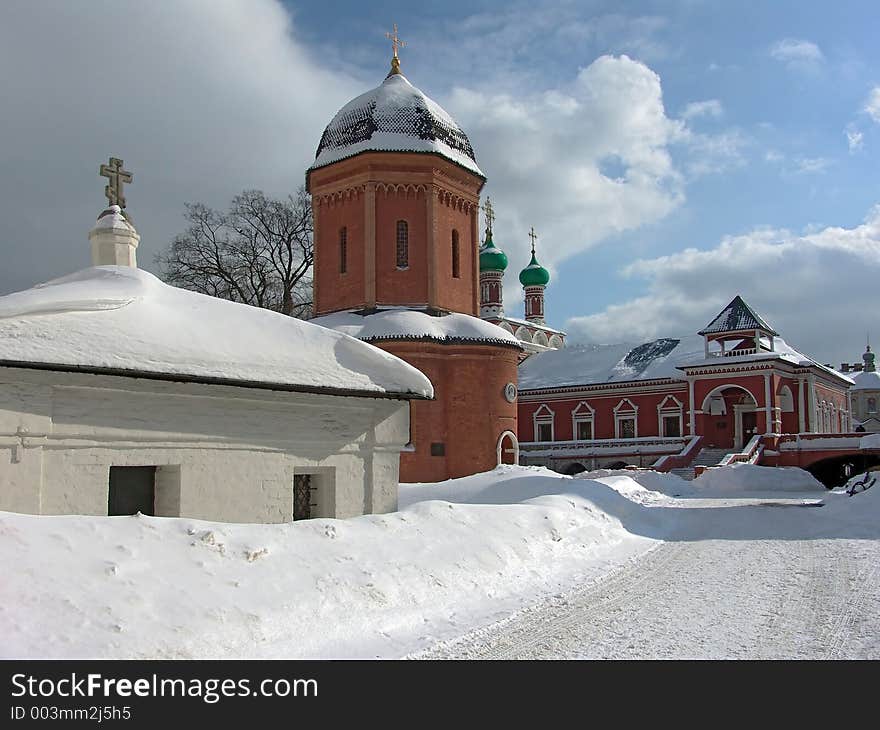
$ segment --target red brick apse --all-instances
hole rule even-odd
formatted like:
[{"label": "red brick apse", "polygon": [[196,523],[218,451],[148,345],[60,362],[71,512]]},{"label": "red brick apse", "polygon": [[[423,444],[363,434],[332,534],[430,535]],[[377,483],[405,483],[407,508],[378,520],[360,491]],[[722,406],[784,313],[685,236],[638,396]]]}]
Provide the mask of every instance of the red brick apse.
[{"label": "red brick apse", "polygon": [[435,389],[434,400],[411,405],[411,450],[401,455],[401,482],[432,482],[493,469],[503,455],[516,449],[517,411],[515,392],[520,344],[501,328],[478,319],[479,196],[485,182],[467,138],[448,114],[400,75],[398,58],[381,86],[353,100],[340,110],[325,130],[315,160],[306,177],[314,213],[314,322],[356,335],[414,365],[429,377]]}]

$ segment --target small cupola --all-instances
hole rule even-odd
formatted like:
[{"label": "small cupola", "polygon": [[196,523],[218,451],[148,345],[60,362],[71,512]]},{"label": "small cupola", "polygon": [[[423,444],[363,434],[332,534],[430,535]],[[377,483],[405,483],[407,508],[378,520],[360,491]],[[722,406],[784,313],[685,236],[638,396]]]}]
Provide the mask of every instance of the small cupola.
[{"label": "small cupola", "polygon": [[525,317],[527,321],[543,325],[545,314],[544,290],[550,279],[550,273],[537,261],[535,249],[535,242],[537,235],[532,227],[529,234],[531,241],[531,259],[529,264],[520,272],[519,279],[524,289],[524,301]]},{"label": "small cupola", "polygon": [[865,372],[876,372],[875,361],[875,354],[871,350],[869,343],[866,347],[866,351],[862,357],[864,365],[862,370]]},{"label": "small cupola", "polygon": [[541,266],[536,257],[535,242],[537,235],[532,227],[529,234],[531,241],[531,259],[529,264],[520,272],[519,279],[523,287],[533,287],[537,286],[544,287],[549,283],[550,277],[548,270]]},{"label": "small cupola", "polygon": [[775,351],[774,338],[780,335],[738,295],[698,334],[704,337],[706,357],[734,357]]}]

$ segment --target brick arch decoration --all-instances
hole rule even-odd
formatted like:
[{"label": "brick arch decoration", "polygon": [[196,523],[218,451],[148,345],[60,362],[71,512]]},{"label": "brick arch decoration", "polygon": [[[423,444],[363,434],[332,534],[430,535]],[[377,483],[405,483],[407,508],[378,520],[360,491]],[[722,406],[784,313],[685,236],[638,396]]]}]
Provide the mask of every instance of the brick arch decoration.
[{"label": "brick arch decoration", "polygon": [[338,203],[342,203],[358,199],[365,193],[366,185],[358,185],[323,194],[319,196],[313,196],[313,203],[319,207],[324,205],[331,206]]},{"label": "brick arch decoration", "polygon": [[387,198],[391,195],[408,198],[417,198],[421,195],[424,196],[427,192],[427,186],[423,184],[401,183],[389,183],[380,182],[376,183],[376,192],[382,192]]}]

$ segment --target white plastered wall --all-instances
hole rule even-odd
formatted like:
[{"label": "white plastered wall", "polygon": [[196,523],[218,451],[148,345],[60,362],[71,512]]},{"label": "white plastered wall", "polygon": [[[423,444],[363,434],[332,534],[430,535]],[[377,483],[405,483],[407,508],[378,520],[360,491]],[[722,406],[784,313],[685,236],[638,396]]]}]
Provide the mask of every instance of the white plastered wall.
[{"label": "white plastered wall", "polygon": [[317,488],[318,516],[345,518],[365,513],[390,512],[397,508],[399,453],[409,438],[409,409],[406,401],[284,392],[226,386],[168,382],[145,379],[0,367],[0,510],[45,514],[107,514],[109,466],[156,466],[156,513],[233,522],[286,522],[292,517],[293,474],[310,473]]}]

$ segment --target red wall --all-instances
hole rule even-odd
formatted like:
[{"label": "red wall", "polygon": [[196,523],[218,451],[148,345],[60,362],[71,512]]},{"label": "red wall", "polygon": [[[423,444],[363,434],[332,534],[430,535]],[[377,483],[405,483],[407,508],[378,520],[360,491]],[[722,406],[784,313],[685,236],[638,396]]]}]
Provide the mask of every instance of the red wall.
[{"label": "red wall", "polygon": [[[376,295],[378,304],[395,304],[426,303],[428,299],[428,272],[426,195],[422,192],[416,193],[378,191],[376,197]],[[396,228],[398,220],[407,220],[409,233],[408,258],[408,268],[398,270],[396,256]]]},{"label": "red wall", "polygon": [[[365,153],[310,172],[307,183],[312,194],[315,223],[315,311],[319,314],[364,306],[369,303],[369,280],[375,281],[375,304],[383,305],[431,304],[437,308],[478,315],[476,215],[483,179],[436,155],[412,153]],[[397,220],[408,222],[408,267],[397,269]],[[348,226],[348,274],[339,273],[339,229]],[[452,231],[459,232],[459,277],[452,277]],[[375,241],[375,262],[369,271],[365,263],[371,230]]]},{"label": "red wall", "polygon": [[[435,401],[413,401],[411,407],[411,436],[415,451],[401,453],[401,482],[433,482],[472,474],[493,469],[496,465],[496,448],[500,435],[506,431],[517,433],[517,411],[515,403],[509,403],[504,397],[504,387],[508,382],[517,383],[518,350],[512,347],[481,345],[444,345],[439,343],[394,341],[375,344],[414,365],[430,379],[434,387]],[[445,455],[437,456],[431,454],[431,443],[444,443]]]},{"label": "red wall", "polygon": [[659,427],[657,406],[670,394],[683,404],[682,435],[687,435],[688,420],[687,413],[687,389],[679,385],[672,385],[666,390],[648,393],[622,393],[576,398],[562,397],[557,400],[549,400],[538,402],[519,402],[519,413],[520,441],[526,442],[535,440],[533,415],[545,402],[554,413],[554,440],[574,440],[572,415],[582,401],[594,409],[594,439],[615,439],[615,418],[614,409],[622,399],[628,398],[637,408],[638,437],[655,437],[659,435]]}]

